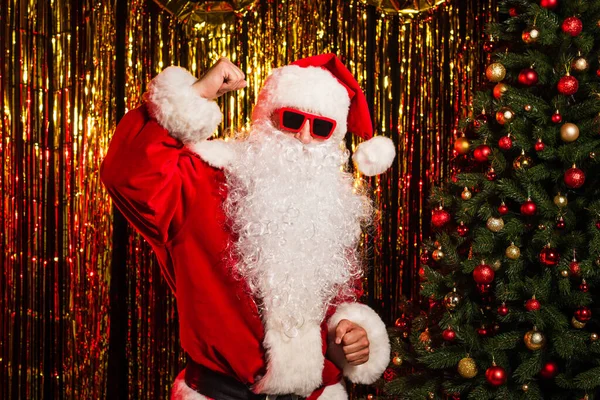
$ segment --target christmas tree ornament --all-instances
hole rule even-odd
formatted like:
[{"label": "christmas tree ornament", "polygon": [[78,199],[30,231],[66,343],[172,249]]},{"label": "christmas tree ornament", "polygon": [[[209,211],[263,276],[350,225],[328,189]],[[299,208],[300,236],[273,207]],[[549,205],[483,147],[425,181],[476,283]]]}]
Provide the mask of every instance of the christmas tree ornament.
[{"label": "christmas tree ornament", "polygon": [[595,159],[596,156],[595,152],[591,152],[590,151],[589,156],[591,159]]},{"label": "christmas tree ornament", "polygon": [[583,25],[580,19],[576,17],[572,16],[565,19],[561,27],[562,31],[570,36],[575,37],[579,35],[582,31]]},{"label": "christmas tree ornament", "polygon": [[518,10],[516,7],[512,7],[510,8],[509,9],[509,16],[515,18],[513,17],[517,17],[519,15]]},{"label": "christmas tree ornament", "polygon": [[587,293],[589,290],[589,286],[584,278],[582,281],[579,287],[580,291]]},{"label": "christmas tree ornament", "polygon": [[400,329],[399,330],[403,331],[407,330],[410,326],[410,319],[403,314],[397,319],[396,318],[395,324],[396,328]]},{"label": "christmas tree ornament", "polygon": [[453,342],[456,338],[456,334],[454,330],[449,326],[449,327],[445,329],[442,333],[442,337],[445,341],[449,342]]},{"label": "christmas tree ornament", "polygon": [[486,337],[490,336],[490,330],[483,325],[481,327],[477,329],[477,332],[479,336],[483,338]]},{"label": "christmas tree ornament", "polygon": [[461,198],[466,201],[471,199],[472,198],[472,194],[467,187],[464,187],[464,188],[461,194]]},{"label": "christmas tree ornament", "polygon": [[590,341],[594,342],[598,341],[599,337],[600,336],[596,333],[591,333],[590,336]]},{"label": "christmas tree ornament", "polygon": [[510,107],[506,106],[504,106],[499,109],[496,114],[496,119],[499,124],[503,125],[507,123],[509,123],[513,120],[515,116],[514,112]]},{"label": "christmas tree ornament", "polygon": [[494,270],[488,265],[483,262],[476,266],[472,274],[474,281],[479,284],[488,284],[492,282],[494,278],[495,274]]},{"label": "christmas tree ornament", "polygon": [[562,116],[559,111],[560,110],[556,110],[554,114],[552,115],[551,119],[553,123],[557,124],[561,122],[562,122]]},{"label": "christmas tree ornament", "polygon": [[504,316],[508,315],[509,311],[509,309],[504,302],[498,307],[497,311],[498,315],[503,316]]},{"label": "christmas tree ornament", "polygon": [[575,141],[579,136],[580,131],[579,130],[578,126],[572,123],[566,123],[561,126],[560,133],[561,140],[567,143],[569,143]]},{"label": "christmas tree ornament", "polygon": [[433,392],[428,392],[428,399],[430,400],[434,400],[435,398],[435,393]]},{"label": "christmas tree ornament", "polygon": [[485,109],[483,109],[481,114],[480,114],[476,117],[475,118],[473,122],[473,127],[477,130],[483,125],[487,124],[488,120],[488,117],[485,111]]},{"label": "christmas tree ornament", "polygon": [[541,305],[541,303],[533,296],[532,298],[527,300],[525,304],[525,307],[527,311],[536,311],[540,309]]},{"label": "christmas tree ornament", "polygon": [[460,237],[465,237],[468,235],[469,231],[469,230],[468,226],[463,223],[462,220],[457,228],[457,232]]},{"label": "christmas tree ornament", "polygon": [[551,247],[548,245],[542,249],[539,255],[539,260],[542,265],[549,267],[556,266],[560,260],[560,256],[557,249]]},{"label": "christmas tree ornament", "polygon": [[512,260],[517,260],[520,256],[520,249],[513,243],[511,243],[511,245],[507,247],[506,251],[505,252],[506,257]]},{"label": "christmas tree ornament", "polygon": [[496,233],[502,230],[504,226],[504,222],[502,218],[489,217],[486,223],[486,227],[491,231]]},{"label": "christmas tree ornament", "polygon": [[501,267],[501,261],[499,260],[495,260],[491,265],[491,266],[494,271],[498,271]]},{"label": "christmas tree ornament", "polygon": [[549,361],[545,363],[544,364],[539,373],[540,376],[545,379],[551,379],[555,377],[558,373],[559,369],[557,363],[553,361]]},{"label": "christmas tree ornament", "polygon": [[438,249],[434,250],[432,254],[432,258],[437,262],[441,261],[444,257],[445,255],[442,250],[440,246]]},{"label": "christmas tree ornament", "polygon": [[540,349],[545,346],[546,342],[545,335],[535,329],[529,331],[525,333],[524,338],[524,342],[526,347],[530,350],[536,351]]},{"label": "christmas tree ornament", "polygon": [[583,171],[579,169],[574,165],[564,173],[564,181],[567,187],[573,189],[577,189],[581,187],[585,182],[585,175]]},{"label": "christmas tree ornament", "polygon": [[507,378],[505,370],[501,367],[493,363],[492,366],[487,369],[485,374],[486,380],[489,384],[496,387],[502,385],[506,383]]},{"label": "christmas tree ornament", "polygon": [[492,82],[500,82],[505,78],[506,74],[506,70],[503,64],[499,63],[498,61],[487,66],[485,73],[488,80]]},{"label": "christmas tree ornament", "polygon": [[521,386],[521,390],[524,392],[528,392],[529,388],[529,385],[528,384],[524,384]]},{"label": "christmas tree ornament", "polygon": [[544,150],[545,146],[545,145],[540,137],[538,139],[535,144],[534,147],[537,152],[540,152]]},{"label": "christmas tree ornament", "polygon": [[497,175],[493,167],[490,167],[487,172],[486,175],[486,177],[488,181],[492,181],[496,179]]},{"label": "christmas tree ornament", "polygon": [[596,228],[600,230],[600,220],[597,220],[595,224]]},{"label": "christmas tree ornament", "polygon": [[530,27],[532,28],[525,29],[522,33],[522,39],[525,43],[529,44],[537,42],[538,39],[540,34],[539,30],[535,27]]},{"label": "christmas tree ornament", "polygon": [[421,265],[418,269],[418,275],[421,281],[425,281],[426,279],[426,275],[425,268],[422,266]]},{"label": "christmas tree ornament", "polygon": [[509,87],[507,84],[501,82],[497,84],[496,84],[494,88],[493,89],[493,95],[495,99],[500,99],[507,91]]},{"label": "christmas tree ornament", "polygon": [[368,394],[367,396],[367,400],[374,400],[374,395],[372,394]]},{"label": "christmas tree ornament", "polygon": [[424,329],[426,330],[422,332],[421,333],[419,336],[419,341],[422,343],[427,343],[431,342],[431,337],[428,329]]},{"label": "christmas tree ornament", "polygon": [[384,372],[383,377],[386,382],[390,382],[396,378],[396,373],[393,369],[389,368],[387,368]]},{"label": "christmas tree ornament", "polygon": [[539,224],[538,227],[538,229],[543,231],[544,229],[545,231],[546,227],[544,224]]},{"label": "christmas tree ornament", "polygon": [[504,201],[499,205],[498,209],[498,213],[499,211],[500,215],[505,215],[507,214],[509,210]]},{"label": "christmas tree ornament", "polygon": [[496,46],[496,42],[492,39],[494,38],[490,38],[490,40],[485,41],[483,46],[483,50],[488,53],[492,53],[495,50]]},{"label": "christmas tree ornament", "polygon": [[540,6],[547,9],[553,9],[557,7],[559,3],[559,0],[541,0],[540,2]]},{"label": "christmas tree ornament", "polygon": [[596,70],[596,73],[597,77],[600,77],[600,68]]},{"label": "christmas tree ornament", "polygon": [[560,216],[557,221],[555,227],[557,228],[555,229],[563,230],[566,226],[566,224],[563,217],[561,216]]},{"label": "christmas tree ornament", "polygon": [[572,317],[571,324],[574,328],[578,329],[582,329],[587,325],[585,324],[587,323],[578,321],[575,317]]},{"label": "christmas tree ornament", "polygon": [[520,155],[513,160],[513,168],[516,170],[529,169],[532,165],[532,159],[525,154],[523,149],[521,156]]},{"label": "christmas tree ornament", "polygon": [[589,64],[586,58],[580,56],[578,57],[577,57],[572,61],[571,66],[574,71],[580,72],[584,72],[588,70],[589,66]]},{"label": "christmas tree ornament", "polygon": [[403,359],[401,357],[397,356],[395,356],[392,360],[393,364],[397,366],[401,366],[403,362]]},{"label": "christmas tree ornament", "polygon": [[586,306],[580,306],[582,307],[578,307],[574,313],[574,318],[578,321],[583,323],[587,323],[592,317],[592,312],[590,308]]},{"label": "christmas tree ornament", "polygon": [[563,270],[561,270],[560,273],[563,278],[568,278],[569,276],[569,271],[565,269]]},{"label": "christmas tree ornament", "polygon": [[531,104],[525,104],[523,108],[526,112],[528,112],[532,111],[533,107]]},{"label": "christmas tree ornament", "polygon": [[444,298],[443,303],[445,307],[448,311],[452,311],[456,309],[460,304],[462,300],[462,299],[461,295],[456,292],[456,288],[454,288],[453,291],[445,295]]},{"label": "christmas tree ornament", "polygon": [[537,207],[535,203],[529,198],[521,205],[520,209],[521,213],[521,214],[527,216],[531,216],[535,215],[537,211]]},{"label": "christmas tree ornament", "polygon": [[478,372],[477,366],[475,360],[468,356],[461,359],[458,364],[458,373],[464,378],[470,379],[475,377]]},{"label": "christmas tree ornament", "polygon": [[553,200],[555,205],[560,208],[563,208],[567,206],[568,202],[566,196],[562,195],[559,192],[554,198]]},{"label": "christmas tree ornament", "polygon": [[432,215],[431,221],[434,226],[438,228],[440,228],[447,224],[451,219],[451,217],[449,213],[440,206],[438,209],[433,210]]},{"label": "christmas tree ornament", "polygon": [[[491,284],[487,283],[489,284],[478,284],[477,283],[476,288],[479,294],[484,295],[490,293],[492,287]],[[484,299],[481,300],[484,301]]]},{"label": "christmas tree ornament", "polygon": [[573,95],[577,92],[579,85],[578,81],[575,77],[570,75],[565,76],[561,77],[558,83],[557,88],[560,93],[566,96],[569,96]]},{"label": "christmas tree ornament", "polygon": [[467,138],[463,136],[457,139],[454,143],[454,150],[459,154],[463,155],[468,153],[469,152],[470,144]]},{"label": "christmas tree ornament", "polygon": [[519,73],[518,78],[519,83],[520,83],[525,86],[530,86],[535,85],[538,81],[539,78],[537,73],[534,69],[530,68],[525,68]]},{"label": "christmas tree ornament", "polygon": [[423,264],[428,265],[429,261],[430,261],[430,257],[429,253],[427,249],[424,249],[420,256],[420,262]]},{"label": "christmas tree ornament", "polygon": [[498,142],[498,145],[500,149],[507,151],[511,149],[513,144],[513,143],[509,133],[508,135],[504,136],[501,137]]},{"label": "christmas tree ornament", "polygon": [[481,144],[474,150],[473,155],[474,159],[478,162],[482,163],[488,161],[488,157],[491,155],[492,151],[490,146],[486,144]]},{"label": "christmas tree ornament", "polygon": [[570,262],[569,266],[569,270],[572,276],[579,276],[580,272],[580,266],[578,262],[574,259]]}]

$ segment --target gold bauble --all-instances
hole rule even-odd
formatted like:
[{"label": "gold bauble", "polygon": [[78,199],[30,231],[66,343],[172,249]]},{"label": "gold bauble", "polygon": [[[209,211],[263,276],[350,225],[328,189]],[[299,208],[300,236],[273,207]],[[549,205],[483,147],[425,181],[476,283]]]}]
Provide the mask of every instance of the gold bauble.
[{"label": "gold bauble", "polygon": [[567,198],[559,193],[554,197],[554,204],[560,208],[563,208],[567,206],[568,202]]},{"label": "gold bauble", "polygon": [[460,137],[455,141],[454,146],[454,150],[458,153],[462,155],[466,154],[469,152],[470,144],[467,138],[463,137]]},{"label": "gold bauble", "polygon": [[522,154],[515,158],[513,162],[513,168],[516,170],[527,169],[531,167],[532,165],[532,159],[526,155]]},{"label": "gold bauble", "polygon": [[527,348],[531,350],[538,350],[542,348],[546,343],[546,339],[544,335],[540,332],[534,329],[535,330],[528,331],[524,336],[524,342]]},{"label": "gold bauble", "polygon": [[502,230],[504,226],[504,222],[502,218],[489,217],[486,223],[487,228],[491,231],[496,233]]},{"label": "gold bauble", "polygon": [[397,366],[401,366],[403,362],[402,358],[398,356],[395,356],[392,360],[393,364]]},{"label": "gold bauble", "polygon": [[596,156],[595,152],[591,152],[590,151],[589,156],[591,159],[595,159]]},{"label": "gold bauble", "polygon": [[573,70],[577,71],[578,72],[584,72],[589,68],[589,64],[587,60],[583,57],[578,57],[573,60],[573,61],[571,65]]},{"label": "gold bauble", "polygon": [[496,84],[494,88],[493,89],[493,94],[494,98],[499,99],[501,98],[503,94],[507,91],[509,87],[507,84],[501,82],[497,84]]},{"label": "gold bauble", "polygon": [[374,395],[372,394],[368,394],[367,396],[367,400],[372,400],[374,399]]},{"label": "gold bauble", "polygon": [[600,336],[596,333],[591,333],[590,336],[590,340],[593,342],[597,341],[599,337]]},{"label": "gold bauble", "polygon": [[570,123],[566,123],[561,126],[560,133],[561,139],[565,142],[569,143],[575,141],[579,136],[579,129],[576,124]]},{"label": "gold bauble", "polygon": [[486,69],[485,73],[488,80],[492,82],[499,82],[505,78],[506,74],[506,70],[504,66],[500,63],[496,62],[489,65]]},{"label": "gold bauble", "polygon": [[455,291],[449,293],[444,296],[443,303],[445,307],[448,311],[452,311],[456,309],[457,306],[461,303],[462,299],[461,295],[459,294]]},{"label": "gold bauble", "polygon": [[461,198],[466,201],[472,198],[472,193],[469,191],[467,187],[466,186],[461,194]]},{"label": "gold bauble", "polygon": [[432,399],[431,400],[435,399],[435,393],[431,392],[428,392],[428,399]]},{"label": "gold bauble", "polygon": [[496,260],[490,265],[491,267],[494,271],[498,271],[501,267],[501,262],[498,258],[498,260]]},{"label": "gold bauble", "polygon": [[520,248],[513,244],[515,243],[510,243],[512,244],[506,249],[505,254],[509,259],[515,260],[519,258],[520,256]]},{"label": "gold bauble", "polygon": [[574,328],[578,329],[582,329],[585,327],[586,323],[578,321],[575,317],[572,317],[571,323]]},{"label": "gold bauble", "polygon": [[529,390],[529,386],[527,384],[523,384],[521,389],[522,389],[523,392],[527,392]]},{"label": "gold bauble", "polygon": [[443,259],[444,258],[444,254],[440,247],[432,252],[432,257],[435,261],[439,261]]},{"label": "gold bauble", "polygon": [[534,107],[530,104],[525,104],[527,105],[523,105],[525,106],[523,107],[526,112],[530,112],[533,108]]},{"label": "gold bauble", "polygon": [[465,357],[459,361],[458,366],[458,372],[462,377],[467,378],[473,378],[477,375],[478,371],[477,366],[474,359],[469,357]]},{"label": "gold bauble", "polygon": [[497,111],[496,115],[496,119],[499,124],[503,125],[510,122],[514,119],[515,115],[513,110],[509,107],[502,107]]},{"label": "gold bauble", "polygon": [[569,277],[569,271],[565,269],[564,270],[560,270],[562,271],[560,272],[562,277],[566,278]]},{"label": "gold bauble", "polygon": [[431,341],[431,337],[429,332],[428,330],[424,330],[419,336],[419,341],[423,343],[428,343]]}]

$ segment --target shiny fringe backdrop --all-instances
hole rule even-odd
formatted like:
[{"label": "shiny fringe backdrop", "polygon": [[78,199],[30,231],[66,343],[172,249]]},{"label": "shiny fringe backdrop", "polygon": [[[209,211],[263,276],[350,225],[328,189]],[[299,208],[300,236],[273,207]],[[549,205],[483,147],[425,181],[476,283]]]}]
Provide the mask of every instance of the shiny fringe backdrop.
[{"label": "shiny fringe backdrop", "polygon": [[481,51],[484,24],[495,16],[495,0],[451,0],[434,6],[412,1],[406,8],[396,1],[312,0],[214,2],[213,8],[183,1],[119,0],[0,0],[0,147],[2,199],[0,225],[0,399],[166,399],[172,380],[186,362],[179,345],[175,302],[147,244],[130,229],[118,213],[111,213],[110,202],[98,178],[98,169],[118,118],[139,103],[147,82],[163,68],[174,63],[199,74],[223,55],[237,62],[248,76],[248,88],[219,100],[226,117],[221,137],[247,126],[253,101],[268,71],[301,57],[329,51],[336,52],[357,76],[367,94],[378,134],[389,136],[398,144],[398,156],[391,171],[370,181],[379,219],[374,229],[365,236],[365,254],[371,268],[365,280],[366,298],[390,323],[398,316],[401,296],[418,299],[418,248],[430,222],[425,200],[432,185],[448,177],[452,143],[458,118],[463,116],[485,61]]}]

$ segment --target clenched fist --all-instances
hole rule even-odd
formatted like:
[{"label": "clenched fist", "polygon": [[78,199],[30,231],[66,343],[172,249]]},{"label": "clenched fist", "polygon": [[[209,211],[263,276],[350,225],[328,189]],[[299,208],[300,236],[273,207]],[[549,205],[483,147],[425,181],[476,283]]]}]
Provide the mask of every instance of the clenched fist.
[{"label": "clenched fist", "polygon": [[191,87],[202,97],[212,100],[230,91],[238,90],[246,87],[247,83],[243,72],[227,58],[222,57]]},{"label": "clenched fist", "polygon": [[346,319],[342,319],[338,324],[335,331],[335,344],[342,346],[342,349],[347,362],[354,366],[366,363],[369,359],[369,342],[366,331],[359,325]]}]

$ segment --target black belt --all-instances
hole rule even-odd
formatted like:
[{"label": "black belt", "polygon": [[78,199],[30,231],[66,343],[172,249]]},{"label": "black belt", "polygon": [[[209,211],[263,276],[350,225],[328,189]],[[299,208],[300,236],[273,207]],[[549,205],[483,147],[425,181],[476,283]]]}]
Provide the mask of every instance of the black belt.
[{"label": "black belt", "polygon": [[217,400],[300,400],[304,398],[294,394],[278,395],[255,394],[246,385],[234,378],[211,370],[198,364],[189,358],[185,370],[185,383],[193,390],[207,397]]}]

